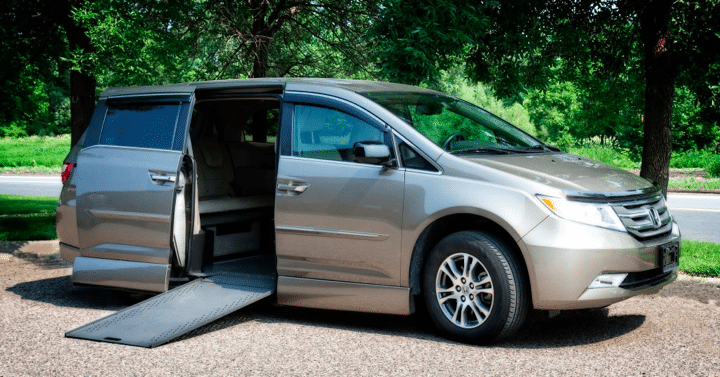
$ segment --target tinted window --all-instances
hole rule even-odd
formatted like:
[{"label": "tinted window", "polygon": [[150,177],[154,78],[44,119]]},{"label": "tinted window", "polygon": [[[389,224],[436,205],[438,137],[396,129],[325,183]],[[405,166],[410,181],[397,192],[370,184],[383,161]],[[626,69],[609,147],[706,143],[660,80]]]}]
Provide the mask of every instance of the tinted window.
[{"label": "tinted window", "polygon": [[180,113],[181,108],[180,104],[155,104],[153,105],[119,105],[109,107],[102,130],[100,144],[162,149],[172,149],[176,126]]},{"label": "tinted window", "polygon": [[297,156],[341,161],[353,161],[353,146],[355,142],[364,141],[384,141],[385,134],[371,125],[351,115],[337,110],[321,107],[302,105],[296,105],[294,118],[293,155]]},{"label": "tinted window", "polygon": [[431,163],[426,160],[418,153],[403,141],[398,144],[399,153],[404,167],[421,170],[433,171],[436,172],[437,170]]}]

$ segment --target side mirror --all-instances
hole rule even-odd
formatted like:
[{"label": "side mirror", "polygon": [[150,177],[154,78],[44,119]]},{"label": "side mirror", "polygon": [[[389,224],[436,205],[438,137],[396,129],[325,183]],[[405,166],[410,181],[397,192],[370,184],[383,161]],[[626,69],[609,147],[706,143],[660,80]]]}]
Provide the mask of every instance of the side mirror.
[{"label": "side mirror", "polygon": [[355,162],[374,164],[385,164],[391,161],[391,154],[388,146],[379,141],[361,141],[353,144],[353,153]]}]

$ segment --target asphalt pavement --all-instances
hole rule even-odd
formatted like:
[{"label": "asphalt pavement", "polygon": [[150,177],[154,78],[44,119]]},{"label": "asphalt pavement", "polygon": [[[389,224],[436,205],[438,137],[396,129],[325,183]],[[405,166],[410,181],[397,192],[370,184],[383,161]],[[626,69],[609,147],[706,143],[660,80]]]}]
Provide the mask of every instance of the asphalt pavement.
[{"label": "asphalt pavement", "polygon": [[20,175],[0,175],[0,194],[21,195],[37,196],[58,197],[62,188],[60,174],[46,175],[35,175],[24,174]]},{"label": "asphalt pavement", "polygon": [[669,209],[679,226],[684,239],[709,242],[720,243],[720,195],[710,194],[696,194],[670,193],[668,196],[668,205]]}]

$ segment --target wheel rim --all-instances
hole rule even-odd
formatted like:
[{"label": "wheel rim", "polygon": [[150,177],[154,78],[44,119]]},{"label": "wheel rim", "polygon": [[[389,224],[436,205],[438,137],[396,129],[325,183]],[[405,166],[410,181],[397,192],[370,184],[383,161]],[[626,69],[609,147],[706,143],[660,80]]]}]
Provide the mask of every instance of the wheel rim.
[{"label": "wheel rim", "polygon": [[457,253],[446,258],[441,264],[436,277],[436,297],[439,305],[446,318],[459,327],[469,329],[481,325],[488,317],[492,311],[494,299],[494,291],[492,281],[484,265],[472,255],[464,253]]}]

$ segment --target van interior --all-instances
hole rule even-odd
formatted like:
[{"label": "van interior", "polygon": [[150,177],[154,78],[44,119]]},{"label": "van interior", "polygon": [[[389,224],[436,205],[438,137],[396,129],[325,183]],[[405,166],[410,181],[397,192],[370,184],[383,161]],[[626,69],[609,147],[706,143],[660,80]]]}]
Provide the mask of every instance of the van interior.
[{"label": "van interior", "polygon": [[[193,112],[189,131],[191,152],[194,162],[187,158],[181,171],[181,180],[190,181],[186,177],[195,177],[196,184],[186,186],[194,189],[181,192],[183,199],[175,201],[184,204],[185,211],[179,211],[176,203],[176,220],[173,228],[175,253],[174,276],[179,277],[185,272],[192,276],[200,277],[219,272],[275,273],[275,238],[273,221],[277,155],[275,144],[280,118],[280,99],[273,96],[232,96],[210,95],[205,97],[198,95]],[[193,224],[192,229],[184,229],[181,223]],[[177,214],[185,212],[185,221]],[[176,240],[189,240],[185,245]],[[183,256],[187,252],[187,260]]]}]

